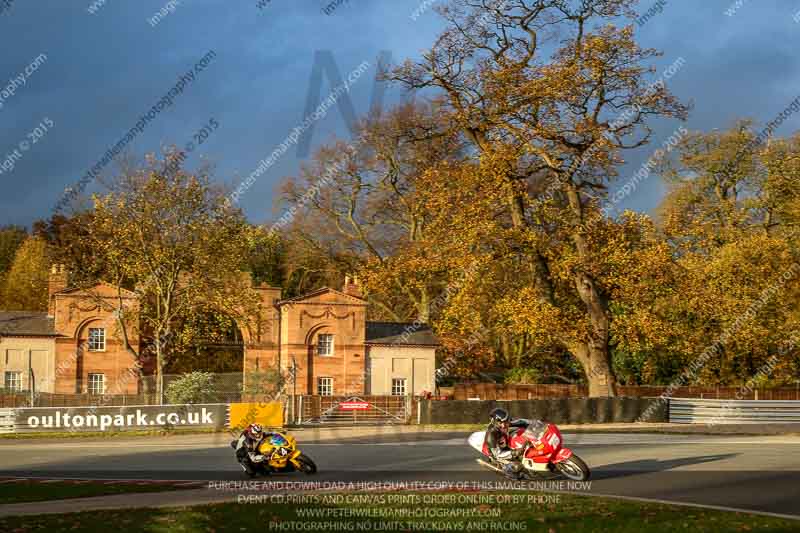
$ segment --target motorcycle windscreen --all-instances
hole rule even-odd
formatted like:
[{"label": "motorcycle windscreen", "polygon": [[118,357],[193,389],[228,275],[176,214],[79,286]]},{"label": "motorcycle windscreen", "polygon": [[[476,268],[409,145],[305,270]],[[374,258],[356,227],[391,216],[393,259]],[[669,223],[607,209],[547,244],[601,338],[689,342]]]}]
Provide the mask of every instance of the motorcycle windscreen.
[{"label": "motorcycle windscreen", "polygon": [[540,442],[549,425],[540,420],[536,420],[529,424],[525,431],[524,436],[534,442]]},{"label": "motorcycle windscreen", "polygon": [[269,440],[270,444],[275,447],[284,447],[289,445],[288,441],[283,435],[279,434],[272,434]]}]

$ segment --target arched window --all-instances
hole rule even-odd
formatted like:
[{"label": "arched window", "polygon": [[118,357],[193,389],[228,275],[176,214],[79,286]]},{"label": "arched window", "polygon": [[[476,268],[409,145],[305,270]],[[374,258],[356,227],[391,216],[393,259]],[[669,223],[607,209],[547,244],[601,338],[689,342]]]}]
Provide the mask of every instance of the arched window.
[{"label": "arched window", "polygon": [[317,347],[316,351],[318,356],[334,356],[334,335],[330,333],[319,333],[317,337]]}]

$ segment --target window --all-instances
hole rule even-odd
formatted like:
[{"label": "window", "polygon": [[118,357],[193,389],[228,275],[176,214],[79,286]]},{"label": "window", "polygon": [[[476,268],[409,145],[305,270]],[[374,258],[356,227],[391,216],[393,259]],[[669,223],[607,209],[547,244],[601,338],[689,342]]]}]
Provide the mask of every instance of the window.
[{"label": "window", "polygon": [[333,378],[329,377],[319,377],[318,380],[318,394],[322,396],[333,396]]},{"label": "window", "polygon": [[22,391],[22,371],[5,371],[4,387],[6,391]]},{"label": "window", "polygon": [[392,378],[392,388],[391,395],[396,396],[406,396],[406,378]]},{"label": "window", "polygon": [[333,339],[333,334],[319,334],[318,337],[317,351],[317,355],[322,356],[332,356],[334,348]]},{"label": "window", "polygon": [[105,328],[89,328],[88,347],[89,351],[105,351],[106,347]]},{"label": "window", "polygon": [[105,394],[105,375],[101,373],[88,373],[88,387],[87,391],[89,394],[100,395]]}]

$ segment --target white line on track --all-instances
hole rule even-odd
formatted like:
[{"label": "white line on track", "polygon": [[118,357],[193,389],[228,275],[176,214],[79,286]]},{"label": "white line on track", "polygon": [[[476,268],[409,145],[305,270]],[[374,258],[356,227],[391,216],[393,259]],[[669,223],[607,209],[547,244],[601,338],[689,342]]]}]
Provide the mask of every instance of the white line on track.
[{"label": "white line on track", "polygon": [[[683,439],[676,435],[671,435],[667,438],[653,436],[641,437],[634,435],[617,434],[613,435],[583,434],[567,434],[563,436],[566,444],[575,446],[586,445],[701,445],[715,444],[730,445],[770,445],[775,444],[800,445],[800,437],[759,437],[743,438],[716,436],[706,439],[691,438]],[[467,446],[467,435],[463,437],[434,440],[414,440],[391,442],[360,442],[356,443],[346,442],[300,442],[299,447],[376,446]],[[131,449],[201,449],[229,448],[227,444],[213,442],[183,443],[150,443],[129,442],[125,443],[116,443],[113,448],[117,448],[121,445]],[[108,443],[59,443],[59,449],[101,449],[112,450]],[[52,448],[52,444],[35,444],[25,443],[25,450]],[[16,445],[0,446],[0,454],[6,449],[15,449]]]},{"label": "white line on track", "polygon": [[775,513],[742,508],[692,503],[673,500],[668,500],[601,493],[573,491],[552,491],[556,493],[567,493],[581,496],[596,497],[601,497],[641,502],[650,503],[654,503],[714,510],[743,513],[766,516],[797,521],[800,520],[800,516],[794,515]]},{"label": "white line on track", "polygon": [[[800,440],[715,440],[711,441],[703,440],[678,440],[674,441],[654,440],[650,441],[640,440],[614,440],[572,439],[564,438],[566,444],[581,445],[609,445],[613,444],[628,445],[667,445],[700,444],[762,445],[775,444],[800,445]],[[352,443],[348,442],[330,443],[300,442],[299,447],[306,447],[369,446],[455,446],[468,445],[466,438],[457,438],[459,439],[407,441],[374,443]],[[137,448],[164,449],[173,448],[196,449],[230,448],[226,445],[209,443],[207,444],[125,444],[125,448]],[[59,449],[109,449],[109,445],[89,445],[75,446],[59,445]],[[51,449],[51,445],[25,446],[26,449],[46,448]]]},{"label": "white line on track", "polygon": [[[564,441],[566,445],[609,445],[613,444],[630,445],[671,445],[694,444],[737,444],[756,445],[779,444],[791,444],[800,445],[800,439],[790,440],[771,440],[767,441],[759,439],[749,440],[676,440],[672,441],[658,440],[632,440],[628,441],[623,439],[615,440],[599,440],[580,438],[571,438],[565,436]],[[468,445],[466,438],[438,440],[403,441],[399,442],[383,443],[300,443],[299,447],[324,446],[440,446]]]}]

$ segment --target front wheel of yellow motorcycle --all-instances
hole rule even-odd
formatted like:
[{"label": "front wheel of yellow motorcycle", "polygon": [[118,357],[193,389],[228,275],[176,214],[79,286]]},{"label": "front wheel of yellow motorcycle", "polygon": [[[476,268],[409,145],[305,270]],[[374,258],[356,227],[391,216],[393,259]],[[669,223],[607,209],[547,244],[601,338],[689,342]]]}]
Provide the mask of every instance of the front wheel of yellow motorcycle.
[{"label": "front wheel of yellow motorcycle", "polygon": [[301,454],[297,456],[295,460],[300,466],[300,470],[307,474],[315,474],[317,471],[317,466],[311,458],[306,455],[301,453]]}]

